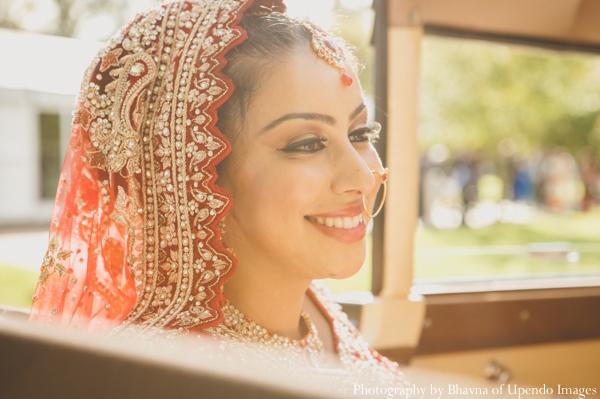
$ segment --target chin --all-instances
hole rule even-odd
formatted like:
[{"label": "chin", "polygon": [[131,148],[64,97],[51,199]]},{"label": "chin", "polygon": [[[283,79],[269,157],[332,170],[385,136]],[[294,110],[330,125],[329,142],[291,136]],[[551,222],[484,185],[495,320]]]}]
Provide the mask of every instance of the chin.
[{"label": "chin", "polygon": [[334,257],[335,260],[331,261],[325,269],[327,271],[327,275],[318,278],[345,279],[351,277],[356,274],[360,270],[364,263],[366,255],[366,247],[363,245],[359,253],[354,254],[354,256],[348,256],[353,254],[347,252],[343,254],[346,256],[340,256]]},{"label": "chin", "polygon": [[347,268],[343,270],[336,272],[330,274],[327,278],[336,279],[345,279],[354,276],[360,270],[363,265],[364,262],[362,262],[357,264],[357,266],[351,268]]}]

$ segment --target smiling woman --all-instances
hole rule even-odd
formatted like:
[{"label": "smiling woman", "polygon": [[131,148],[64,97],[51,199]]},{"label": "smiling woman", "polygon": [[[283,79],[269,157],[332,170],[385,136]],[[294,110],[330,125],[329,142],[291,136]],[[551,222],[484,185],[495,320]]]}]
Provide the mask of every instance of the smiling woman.
[{"label": "smiling woman", "polygon": [[[244,133],[236,141],[221,186],[228,192],[234,194],[234,206],[226,217],[225,242],[233,248],[240,262],[236,273],[226,285],[227,298],[252,319],[264,325],[273,324],[272,331],[300,337],[296,312],[290,312],[286,321],[284,309],[300,309],[306,288],[314,278],[343,278],[355,274],[364,262],[366,225],[361,197],[375,192],[377,182],[370,170],[381,169],[378,156],[369,142],[366,111],[359,86],[347,87],[340,83],[338,71],[323,62],[306,46],[293,52],[262,82],[260,92],[253,97],[244,122]],[[272,287],[279,287],[276,302]]]},{"label": "smiling woman", "polygon": [[334,369],[337,380],[401,387],[405,381],[397,366],[370,348],[324,288],[313,279],[349,277],[357,272],[366,259],[366,226],[372,217],[376,194],[388,177],[371,142],[378,137],[380,124],[367,124],[367,111],[352,59],[342,43],[311,23],[288,17],[281,1],[217,0],[169,2],[139,16],[103,48],[87,72],[74,119],[71,141],[59,183],[50,241],[35,296],[31,317],[34,322],[93,331],[102,330],[122,338],[175,342],[179,336],[212,337],[224,344],[259,345],[259,349],[291,364],[292,369],[308,366],[316,370]]}]

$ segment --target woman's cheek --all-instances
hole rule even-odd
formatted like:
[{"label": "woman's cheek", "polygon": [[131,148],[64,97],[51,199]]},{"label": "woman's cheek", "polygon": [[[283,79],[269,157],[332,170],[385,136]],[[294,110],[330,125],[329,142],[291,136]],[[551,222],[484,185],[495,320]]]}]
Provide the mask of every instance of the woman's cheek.
[{"label": "woman's cheek", "polygon": [[382,171],[384,167],[383,167],[380,156],[377,151],[373,145],[369,143],[368,147],[363,150],[360,153],[366,164],[367,164],[371,171]]},{"label": "woman's cheek", "polygon": [[286,170],[280,166],[273,165],[269,167],[256,168],[250,173],[244,173],[240,184],[244,184],[244,190],[239,192],[239,202],[244,204],[243,208],[247,215],[253,215],[251,219],[258,219],[264,222],[268,220],[281,219],[281,215],[292,211],[293,203],[297,201],[299,181],[297,176],[290,175]]},{"label": "woman's cheek", "polygon": [[303,218],[306,213],[306,209],[310,209],[311,204],[316,201],[312,192],[314,187],[311,188],[310,181],[305,180],[298,176],[290,176],[287,178],[278,180],[271,188],[271,195],[270,199],[272,206],[276,210],[280,220],[293,223],[293,219]]},{"label": "woman's cheek", "polygon": [[[383,171],[384,167],[378,154],[376,150],[372,144],[369,144],[367,148],[360,152],[363,159],[369,168],[372,172],[377,171]],[[378,184],[376,184],[373,190],[365,196],[369,205],[369,214],[373,211],[374,204],[378,192],[381,188],[381,184],[379,184],[380,181],[377,174],[373,174],[377,179]]]}]

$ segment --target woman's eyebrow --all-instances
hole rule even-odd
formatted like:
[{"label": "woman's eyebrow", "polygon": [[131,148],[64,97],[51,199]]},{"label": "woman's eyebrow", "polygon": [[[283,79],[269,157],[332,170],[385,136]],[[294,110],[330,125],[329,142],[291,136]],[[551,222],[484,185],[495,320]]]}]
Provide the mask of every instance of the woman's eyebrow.
[{"label": "woman's eyebrow", "polygon": [[365,103],[361,103],[351,114],[349,120],[351,122],[366,108],[366,104]]},{"label": "woman's eyebrow", "polygon": [[332,126],[337,123],[336,119],[331,116],[323,114],[315,113],[291,113],[283,116],[273,121],[266,126],[262,130],[261,128],[261,133],[271,129],[286,121],[294,119],[301,119],[314,121],[318,121]]},{"label": "woman's eyebrow", "polygon": [[[261,129],[260,133],[262,133],[272,129],[284,122],[289,120],[298,119],[308,120],[321,122],[332,126],[336,124],[337,122],[335,118],[329,115],[322,114],[316,113],[289,113],[273,121]],[[350,115],[349,120],[352,121],[365,109],[366,105],[362,102]]]}]

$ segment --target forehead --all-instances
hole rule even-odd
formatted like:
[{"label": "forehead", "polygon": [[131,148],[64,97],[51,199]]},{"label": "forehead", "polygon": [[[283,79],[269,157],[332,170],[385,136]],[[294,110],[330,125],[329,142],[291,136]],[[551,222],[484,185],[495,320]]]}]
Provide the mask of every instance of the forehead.
[{"label": "forehead", "polygon": [[349,116],[358,106],[364,102],[361,88],[357,78],[348,66],[347,72],[354,80],[353,86],[349,87],[343,84],[341,78],[342,72],[318,57],[308,45],[292,52],[279,63],[273,65],[262,81],[258,90],[249,107],[247,119],[250,129],[263,126],[283,115],[290,113],[311,112],[331,115],[337,120],[346,121]]}]

